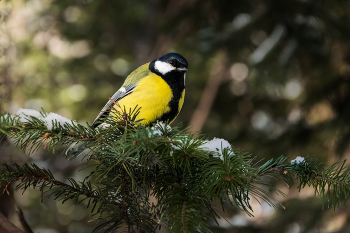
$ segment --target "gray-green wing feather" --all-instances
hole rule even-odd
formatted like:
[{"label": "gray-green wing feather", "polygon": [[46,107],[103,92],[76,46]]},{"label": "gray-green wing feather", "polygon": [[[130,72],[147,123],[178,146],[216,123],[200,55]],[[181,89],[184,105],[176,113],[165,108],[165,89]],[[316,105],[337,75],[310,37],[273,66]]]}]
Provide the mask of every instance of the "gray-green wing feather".
[{"label": "gray-green wing feather", "polygon": [[111,98],[113,100],[109,100],[100,112],[96,118],[93,123],[94,128],[95,127],[99,125],[98,120],[106,111],[107,110],[113,107],[114,103],[126,96],[130,94],[134,89],[137,85],[137,83],[134,83],[136,84],[124,86],[117,91]]},{"label": "gray-green wing feather", "polygon": [[148,76],[153,73],[149,70],[149,63],[148,63],[141,66],[132,72],[126,79],[123,85],[123,86],[132,85],[137,83],[142,79]]},{"label": "gray-green wing feather", "polygon": [[143,78],[147,77],[151,72],[148,67],[149,67],[149,63],[148,63],[141,66],[135,70],[128,76],[123,85],[111,98],[113,100],[109,100],[100,112],[96,119],[94,120],[93,125],[95,127],[99,125],[98,119],[102,116],[103,116],[106,111],[107,110],[113,107],[114,103],[126,96],[132,93],[134,89],[137,85],[139,81]]}]

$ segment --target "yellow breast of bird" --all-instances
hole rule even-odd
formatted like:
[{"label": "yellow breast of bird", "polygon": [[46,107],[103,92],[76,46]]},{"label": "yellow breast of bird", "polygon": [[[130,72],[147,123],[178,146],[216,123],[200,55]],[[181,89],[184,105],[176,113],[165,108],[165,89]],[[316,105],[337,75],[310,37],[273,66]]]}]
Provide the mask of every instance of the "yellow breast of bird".
[{"label": "yellow breast of bird", "polygon": [[[136,106],[139,108],[141,107],[140,112],[135,120],[145,119],[141,123],[146,125],[158,119],[165,113],[169,112],[171,108],[167,105],[173,97],[171,89],[167,83],[159,76],[152,73],[144,78],[140,80],[138,84],[135,88],[132,93],[119,100],[118,104],[129,113],[129,109],[134,110]],[[115,109],[120,110],[119,107],[114,106]]]}]

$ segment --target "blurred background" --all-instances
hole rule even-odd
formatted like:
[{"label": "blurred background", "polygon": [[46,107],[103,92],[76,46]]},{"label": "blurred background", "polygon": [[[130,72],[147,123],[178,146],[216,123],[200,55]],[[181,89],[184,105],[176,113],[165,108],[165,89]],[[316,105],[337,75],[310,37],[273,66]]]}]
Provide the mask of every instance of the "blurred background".
[{"label": "blurred background", "polygon": [[[1,0],[0,5],[0,111],[16,113],[19,108],[43,109],[48,112],[54,112],[82,123],[91,123],[107,101],[121,85],[128,74],[139,66],[169,52],[178,52],[188,60],[189,66],[186,82],[186,99],[182,110],[173,125],[180,123],[194,131],[200,131],[210,139],[217,137],[226,139],[236,148],[241,148],[260,159],[276,158],[281,155],[289,155],[292,160],[297,156],[315,155],[322,161],[336,161],[349,158],[350,126],[350,6],[347,0],[220,0],[114,0]],[[220,226],[209,220],[212,231],[219,233],[237,232],[242,233],[258,232],[263,233],[350,232],[350,202],[336,210],[326,208],[322,211],[322,201],[307,187],[300,192],[294,187],[290,189],[282,182],[272,181],[281,190],[287,194],[288,198],[276,197],[287,209],[280,208],[276,211],[265,203],[252,202],[255,217],[249,217],[238,209],[229,207],[223,215],[227,220],[219,219]],[[15,209],[18,205],[22,208],[28,223],[34,232],[47,233],[70,232],[89,232],[94,223],[84,204],[67,203],[63,204],[47,198],[40,204],[40,193],[35,190],[23,194],[14,192],[0,197],[0,211],[7,215],[14,224],[20,225]],[[40,166],[51,169],[61,181],[70,176],[81,180],[85,173],[77,171],[85,165],[80,160],[68,161],[58,155],[62,151],[51,152],[40,150],[29,157],[7,141],[3,141],[0,151],[0,162],[34,162]]]}]

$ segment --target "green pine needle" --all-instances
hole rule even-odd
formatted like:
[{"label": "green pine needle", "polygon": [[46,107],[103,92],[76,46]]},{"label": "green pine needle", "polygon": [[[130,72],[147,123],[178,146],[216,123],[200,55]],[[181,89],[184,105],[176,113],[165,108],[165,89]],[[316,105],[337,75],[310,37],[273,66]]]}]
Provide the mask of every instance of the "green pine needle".
[{"label": "green pine needle", "polygon": [[[62,124],[54,121],[52,128],[48,129],[43,120],[28,115],[26,122],[21,122],[19,117],[8,114],[0,117],[0,137],[8,136],[25,152],[31,153],[43,147],[54,151],[57,147],[85,143],[80,152],[88,150],[87,158],[95,163],[93,172],[81,182],[68,177],[68,184],[57,180],[51,172],[34,164],[3,164],[7,171],[0,174],[0,182],[6,192],[9,185],[13,185],[15,190],[24,192],[31,187],[39,190],[44,198],[52,197],[56,200],[62,202],[72,199],[77,202],[88,201],[87,207],[92,207],[92,214],[97,222],[92,232],[112,232],[123,228],[130,232],[154,232],[157,228],[166,229],[171,232],[209,232],[206,218],[222,218],[214,207],[218,202],[224,210],[224,203],[235,205],[251,216],[254,210],[250,204],[252,198],[266,202],[274,208],[278,208],[277,202],[273,197],[273,193],[285,196],[282,192],[273,187],[269,182],[271,178],[282,180],[291,188],[295,179],[299,181],[299,191],[307,185],[315,188],[315,194],[320,196],[327,205],[336,208],[348,199],[350,192],[350,167],[343,161],[329,165],[318,163],[316,157],[308,157],[302,162],[286,163],[288,157],[284,156],[269,160],[261,165],[246,152],[223,147],[221,160],[217,155],[218,152],[205,150],[201,147],[205,142],[203,136],[189,133],[186,129],[179,127],[170,128],[165,125],[156,125],[152,127],[145,127],[133,121],[138,111],[134,109],[127,114],[103,119],[110,127],[94,128],[77,124]],[[68,159],[75,159],[80,154],[71,152],[63,155]]]}]

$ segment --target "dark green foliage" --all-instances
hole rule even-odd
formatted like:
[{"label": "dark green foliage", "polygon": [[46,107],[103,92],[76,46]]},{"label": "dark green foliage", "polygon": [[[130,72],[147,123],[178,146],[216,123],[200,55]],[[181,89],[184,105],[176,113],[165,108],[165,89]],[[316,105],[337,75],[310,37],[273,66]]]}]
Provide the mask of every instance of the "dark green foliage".
[{"label": "dark green foliage", "polygon": [[25,116],[25,122],[20,122],[19,117],[8,114],[1,116],[0,138],[10,134],[17,135],[13,137],[15,145],[19,147],[24,151],[28,149],[28,153],[31,153],[37,150],[42,146],[52,149],[54,149],[62,145],[66,145],[78,141],[89,141],[97,139],[97,132],[89,127],[85,127],[81,125],[76,123],[72,124],[66,124],[62,125],[56,121],[54,122],[51,130],[46,127],[43,121],[33,116]]},{"label": "dark green foliage", "polygon": [[[294,178],[300,181],[299,190],[307,185],[314,187],[317,194],[328,199],[328,203],[336,207],[348,197],[350,192],[349,177],[350,167],[344,166],[345,161],[336,163],[330,166],[318,164],[315,158],[307,158],[301,163],[286,163],[287,157],[282,156],[260,165],[245,152],[225,147],[222,152],[223,159],[218,158],[217,152],[209,151],[201,147],[205,141],[200,135],[192,134],[178,127],[171,128],[166,125],[158,124],[151,127],[144,127],[132,121],[128,114],[113,118],[105,118],[111,126],[97,129],[73,123],[61,125],[57,121],[49,131],[43,120],[29,116],[25,123],[19,122],[19,117],[7,115],[0,118],[0,129],[2,133],[14,139],[16,144],[24,150],[34,151],[41,146],[46,146],[52,149],[73,143],[89,142],[85,147],[90,151],[86,155],[94,164],[95,170],[81,182],[70,178],[67,183],[56,180],[50,171],[35,165],[4,164],[6,171],[0,175],[0,182],[6,189],[9,185],[16,184],[15,189],[24,191],[30,187],[39,188],[43,197],[53,197],[58,201],[64,202],[70,199],[80,202],[88,199],[88,206],[92,206],[92,212],[98,222],[92,232],[110,232],[127,227],[127,232],[152,232],[159,228],[172,232],[209,232],[206,218],[221,218],[213,207],[213,203],[220,203],[223,209],[226,202],[235,205],[251,216],[253,211],[250,202],[251,198],[265,201],[276,208],[271,192],[284,195],[273,187],[265,177],[281,179],[292,187]],[[67,159],[74,158],[68,154]]]},{"label": "dark green foliage", "polygon": [[317,163],[317,159],[315,157],[311,157],[306,159],[305,161],[293,167],[293,171],[295,172],[295,178],[300,181],[298,188],[300,190],[307,185],[311,186],[315,189],[315,193],[321,196],[323,200],[323,205],[327,201],[328,207],[331,205],[335,208],[341,204],[345,205],[346,199],[349,197],[350,171],[349,165],[345,165],[346,160],[337,162],[329,166],[326,164],[321,164]]},{"label": "dark green foliage", "polygon": [[[19,14],[24,21],[6,24],[15,26],[1,32],[1,46],[0,105],[4,111],[16,111],[16,106],[36,108],[43,105],[48,111],[59,112],[73,119],[92,122],[101,108],[121,85],[126,76],[138,66],[171,51],[180,52],[190,63],[186,84],[186,98],[184,106],[176,121],[193,127],[197,119],[194,111],[201,98],[213,97],[213,106],[204,125],[200,130],[209,137],[223,137],[236,147],[244,148],[258,158],[275,161],[276,155],[282,154],[295,156],[299,155],[316,154],[319,162],[336,161],[347,156],[350,139],[350,120],[349,49],[350,27],[349,1],[341,0],[302,1],[286,0],[215,1],[211,0],[191,1],[184,0],[152,1],[137,0],[127,1],[96,0],[10,1],[0,1],[3,5],[1,22]],[[310,200],[295,193],[293,188],[288,198],[302,197],[299,205],[302,209],[291,208],[292,202],[286,202],[287,211],[281,212],[266,219],[265,211],[261,212],[266,221],[262,222],[257,218],[250,218],[246,230],[215,228],[214,232],[287,232],[290,224],[297,224],[306,232],[334,225],[331,210],[321,212],[319,203],[309,205]],[[69,45],[82,41],[89,45],[89,53],[85,56],[63,58],[52,49],[62,47],[57,41],[57,37]],[[283,178],[290,182],[294,180],[283,172],[285,161],[272,171],[270,165],[260,172],[261,182],[281,185],[275,181],[264,178],[268,175],[278,179]],[[238,62],[247,65],[250,74],[243,81],[237,82],[229,70]],[[33,225],[33,229],[46,225],[60,232],[68,232],[68,227],[73,224],[64,225],[46,219]],[[263,44],[272,37],[277,25],[285,28],[282,37],[269,49]],[[293,99],[285,95],[286,87],[294,81],[300,84],[301,93]],[[76,84],[85,86],[85,96],[78,100],[71,99],[68,93]],[[254,127],[253,120],[261,110],[269,118],[268,124],[263,129]],[[211,90],[206,97],[204,87],[209,87],[212,73],[221,83],[215,95]],[[31,201],[25,204],[33,219],[40,219],[39,208]],[[128,64],[123,72],[115,72],[116,59],[122,59]],[[320,218],[309,223],[304,216],[296,219],[289,216],[299,216],[300,211]],[[250,58],[264,47],[265,56],[259,63]],[[301,167],[299,179],[307,181],[312,170],[305,170]],[[58,158],[56,153],[47,168],[57,167],[62,158]],[[342,209],[335,213],[339,217],[350,218],[350,211]],[[47,141],[42,132],[36,136],[44,140],[39,144],[44,147]],[[46,156],[39,150],[34,159]],[[350,228],[347,222],[340,233]],[[245,91],[238,93],[232,91],[238,88]],[[69,15],[77,16],[75,20],[69,20]],[[178,156],[185,163],[189,158]],[[9,161],[20,157],[16,153]],[[280,228],[269,228],[276,223]],[[37,105],[39,99],[46,103]],[[313,111],[320,119],[314,119]],[[177,146],[181,147],[181,142],[174,142]],[[117,148],[114,153],[123,153]],[[306,207],[315,209],[306,212]],[[88,225],[83,219],[81,225]],[[253,166],[258,168],[263,162]],[[11,152],[5,154],[10,158]],[[69,53],[77,50],[69,49]]]}]

